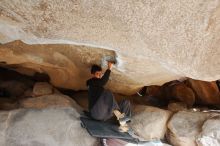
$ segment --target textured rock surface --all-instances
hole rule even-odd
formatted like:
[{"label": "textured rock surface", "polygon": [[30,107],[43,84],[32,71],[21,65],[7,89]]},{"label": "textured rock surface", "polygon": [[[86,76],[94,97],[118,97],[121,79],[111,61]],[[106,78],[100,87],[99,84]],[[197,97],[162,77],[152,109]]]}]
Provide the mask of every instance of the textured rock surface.
[{"label": "textured rock surface", "polygon": [[202,129],[202,126],[206,119],[208,119],[209,115],[210,114],[197,112],[192,112],[180,111],[172,116],[171,120],[168,123],[168,127],[167,138],[169,142],[173,145],[178,146],[197,146],[196,141],[197,137],[200,133]]},{"label": "textured rock surface", "polygon": [[166,102],[164,103],[169,103],[170,100],[174,100],[176,101],[185,103],[187,106],[191,107],[195,102],[195,94],[192,89],[191,89],[188,87],[182,82],[176,80],[165,83],[161,86],[154,96],[162,101]]},{"label": "textured rock surface", "polygon": [[[135,92],[139,88],[144,85],[160,84],[184,76],[204,80],[216,80],[220,78],[219,64],[220,62],[219,36],[220,26],[220,6],[218,0],[208,1],[194,0],[196,1],[179,0],[175,1],[171,0],[142,1],[122,0],[124,1],[95,0],[87,1],[77,0],[75,1],[65,0],[61,2],[58,0],[48,1],[44,0],[34,1],[0,0],[0,43],[6,43],[15,40],[21,40],[29,44],[57,44],[55,45],[30,45],[16,44],[12,47],[3,44],[0,49],[0,61],[16,66],[21,71],[27,71],[28,68],[50,74],[52,85],[77,89],[86,89],[84,82],[89,75],[88,70],[89,66],[93,63],[99,63],[101,58],[106,54],[116,55],[120,62],[113,72],[112,80],[108,87],[115,91],[130,94]],[[29,69],[28,73],[32,73]]]},{"label": "textured rock surface", "polygon": [[33,88],[33,95],[35,96],[48,95],[53,93],[53,87],[49,84],[46,82],[39,82],[35,83],[35,84]]},{"label": "textured rock surface", "polygon": [[175,102],[173,103],[169,103],[168,108],[168,110],[172,111],[172,112],[185,111],[187,110],[187,105],[185,103],[179,102]]},{"label": "textured rock surface", "polygon": [[211,104],[209,105],[213,104],[218,105],[220,104],[220,93],[217,85],[216,82],[209,82],[201,81],[190,79],[189,78],[186,82],[187,85],[194,91],[196,99],[196,102],[200,104]]},{"label": "textured rock surface", "polygon": [[202,131],[198,137],[197,142],[198,146],[216,146],[220,145],[220,125],[219,127],[220,123],[220,115],[216,116],[207,120],[208,121],[205,121],[202,127]]},{"label": "textured rock surface", "polygon": [[89,135],[86,130],[81,127],[79,118],[79,114],[72,108],[50,108],[46,109],[40,110],[35,109],[21,110],[16,110],[8,112],[0,111],[0,146],[13,146],[17,145],[22,146],[81,146],[93,146],[96,144],[96,140]]},{"label": "textured rock surface", "polygon": [[20,105],[23,108],[34,108],[41,109],[51,107],[74,107],[76,108],[78,112],[82,110],[82,108],[72,99],[68,96],[60,94],[52,94],[50,95],[46,95],[37,97],[29,98],[28,98],[21,100]]},{"label": "textured rock surface", "polygon": [[163,139],[167,128],[167,122],[170,116],[171,116],[171,112],[157,108],[148,106],[136,106],[134,109],[134,114],[132,118],[131,125],[131,126],[135,133],[146,140],[161,139]]}]

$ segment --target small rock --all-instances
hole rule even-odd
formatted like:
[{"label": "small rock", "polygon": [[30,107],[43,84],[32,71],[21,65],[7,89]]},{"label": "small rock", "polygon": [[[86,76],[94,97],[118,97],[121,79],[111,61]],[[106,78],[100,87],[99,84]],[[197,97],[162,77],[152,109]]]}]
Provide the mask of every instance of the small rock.
[{"label": "small rock", "polygon": [[45,82],[39,82],[35,83],[35,84],[33,88],[33,95],[36,96],[48,95],[53,93],[53,88],[49,83]]},{"label": "small rock", "polygon": [[131,125],[131,126],[135,133],[146,140],[163,139],[166,132],[167,127],[166,125],[168,120],[171,115],[171,112],[169,111],[153,107],[147,106],[143,106],[137,105],[139,106],[135,106],[134,111],[134,115],[132,116]]}]

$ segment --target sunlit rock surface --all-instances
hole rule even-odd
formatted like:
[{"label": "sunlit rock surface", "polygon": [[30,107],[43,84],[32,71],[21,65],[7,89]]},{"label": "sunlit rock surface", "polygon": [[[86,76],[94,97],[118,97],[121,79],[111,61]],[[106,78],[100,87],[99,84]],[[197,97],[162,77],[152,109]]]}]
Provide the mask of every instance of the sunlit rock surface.
[{"label": "sunlit rock surface", "polygon": [[199,134],[197,142],[198,146],[216,145],[214,146],[220,145],[220,130],[219,126],[220,122],[220,115],[216,116],[215,116],[211,118],[204,122],[203,126],[202,127],[202,131],[200,135]]},{"label": "sunlit rock surface", "polygon": [[182,111],[177,112],[179,113],[174,114],[168,123],[168,127],[167,138],[169,142],[173,145],[178,146],[197,146],[196,142],[197,138],[201,131],[203,123],[208,119],[210,115],[206,113],[196,112]]},{"label": "sunlit rock surface", "polygon": [[86,130],[82,128],[80,124],[79,115],[74,108],[49,108],[40,110],[36,109],[24,109],[14,110],[6,112],[2,111],[0,113],[0,146],[13,146],[17,145],[24,146],[44,146],[42,145],[49,146],[83,146],[81,145],[89,146],[93,146],[97,145],[96,139],[90,136]]},{"label": "sunlit rock surface", "polygon": [[[76,89],[86,89],[85,82],[89,75],[89,68],[92,63],[99,63],[105,55],[117,56],[118,64],[113,70],[108,88],[116,92],[127,94],[132,94],[144,85],[161,84],[165,82],[187,76],[196,79],[211,81],[216,80],[220,78],[220,47],[219,41],[220,21],[220,5],[218,0],[209,1],[193,0],[195,1],[179,0],[175,1],[171,0],[141,1],[124,0],[120,1],[97,0],[89,1],[76,0],[76,1],[65,0],[61,2],[58,0],[49,0],[51,1],[42,0],[34,1],[0,0],[0,43],[2,43],[0,50],[0,61],[12,66],[21,72],[32,73],[29,69],[40,72],[46,72],[51,78],[51,83],[56,86],[60,87]],[[16,40],[21,40],[25,43],[19,42],[15,42],[8,44],[4,44]]]},{"label": "sunlit rock surface", "polygon": [[138,105],[140,106],[136,106],[133,111],[134,114],[133,114],[131,122],[131,126],[135,133],[146,140],[156,140],[163,139],[167,129],[167,122],[169,119],[171,115],[171,112],[167,110],[164,110],[159,108],[148,106],[142,106]]}]

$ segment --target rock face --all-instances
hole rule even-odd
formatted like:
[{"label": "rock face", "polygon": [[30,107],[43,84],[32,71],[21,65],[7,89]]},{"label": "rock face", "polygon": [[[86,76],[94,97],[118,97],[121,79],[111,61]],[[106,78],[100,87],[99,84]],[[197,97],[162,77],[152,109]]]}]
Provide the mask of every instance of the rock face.
[{"label": "rock face", "polygon": [[11,80],[7,81],[1,81],[0,86],[0,88],[5,90],[8,94],[8,96],[13,97],[18,97],[22,95],[23,95],[23,94],[29,87],[23,83],[19,81],[14,80]]},{"label": "rock face", "polygon": [[82,91],[84,92],[78,92],[73,94],[72,96],[77,103],[78,104],[85,110],[88,110],[88,92]]},{"label": "rock face", "polygon": [[195,98],[195,94],[191,88],[187,87],[184,83],[180,83],[180,84],[175,85],[171,88],[171,92],[170,96],[177,100],[181,102],[184,102],[188,107],[192,107],[194,104],[196,99]]},{"label": "rock face", "polygon": [[220,115],[216,116],[207,120],[208,121],[205,121],[202,127],[202,131],[198,137],[197,142],[198,146],[215,146],[220,145],[220,126],[219,128],[220,122]]},{"label": "rock face", "polygon": [[20,101],[20,106],[23,108],[32,108],[41,109],[51,107],[74,107],[76,108],[78,112],[82,110],[82,108],[72,99],[68,96],[60,94],[52,94],[50,95],[46,95],[37,97],[29,98],[24,99]]},{"label": "rock face", "polygon": [[22,146],[81,146],[96,146],[96,139],[92,138],[87,132],[87,131],[80,126],[79,114],[72,108],[49,108],[47,109],[38,110],[36,109],[25,109],[17,110],[6,112],[0,111],[0,145],[3,146],[13,146],[17,145]]},{"label": "rock face", "polygon": [[168,82],[162,85],[159,91],[159,94],[155,96],[160,99],[165,101],[163,102],[169,102],[171,100],[176,100],[180,102],[183,102],[190,107],[195,103],[195,95],[192,89],[188,87],[182,82],[177,81],[173,80],[175,81]]},{"label": "rock face", "polygon": [[196,96],[195,95],[196,99],[196,102],[200,104],[205,104],[209,105],[213,104],[218,105],[220,104],[220,93],[217,85],[216,82],[209,82],[201,81],[190,79],[189,78],[186,82],[186,83],[194,92]]},{"label": "rock face", "polygon": [[192,107],[194,104],[201,105],[220,105],[220,94],[218,86],[216,82],[215,81],[211,82],[196,80],[190,78],[186,78],[186,80],[182,81],[175,80],[166,83],[161,86],[154,86],[156,85],[150,86],[145,86],[140,92],[147,97],[153,97],[156,99],[158,99],[166,105],[171,101],[180,102],[185,103],[188,107]]},{"label": "rock face", "polygon": [[[156,85],[143,87],[141,91],[144,96],[145,94],[147,98],[149,98],[151,97],[160,101],[161,101],[162,105],[168,105],[170,101],[180,102],[185,103],[188,107],[192,107],[195,102],[195,94],[191,88],[187,87],[185,83],[176,80],[165,83],[161,86],[154,86]],[[146,87],[146,91],[144,91],[145,89]]]},{"label": "rock face", "polygon": [[150,146],[159,146],[157,145],[162,146],[171,146],[171,145],[163,143],[159,141],[155,141],[154,143],[154,141],[144,142],[145,143],[141,142],[139,143],[141,144],[132,143],[125,141],[124,141],[120,139],[107,139],[106,142],[107,146],[135,146],[139,145]]},{"label": "rock face", "polygon": [[46,82],[39,82],[35,83],[35,84],[33,88],[33,95],[35,96],[48,95],[53,93],[53,87],[49,84]]},{"label": "rock face", "polygon": [[185,103],[179,102],[173,102],[175,103],[170,103],[168,106],[168,110],[173,111],[171,112],[185,111],[187,110],[187,105]]},{"label": "rock face", "polygon": [[196,141],[197,137],[200,133],[202,129],[202,126],[206,119],[208,119],[209,115],[210,114],[205,113],[193,112],[180,111],[172,116],[171,120],[168,123],[168,127],[167,138],[169,142],[173,145],[178,146],[197,146]]},{"label": "rock face", "polygon": [[146,140],[164,139],[164,137],[167,127],[167,122],[170,116],[171,116],[171,112],[157,108],[148,106],[136,106],[134,109],[134,114],[132,117],[131,126],[135,133]]},{"label": "rock face", "polygon": [[[94,63],[100,63],[100,60],[107,55],[116,56],[118,60],[118,64],[113,70],[112,77],[108,87],[116,92],[129,94],[133,94],[141,87],[145,85],[159,84],[185,76],[197,79],[211,81],[216,80],[220,78],[219,64],[220,64],[219,34],[220,28],[220,5],[218,0],[208,1],[197,0],[190,2],[186,0],[135,1],[131,0],[117,1],[101,0],[91,0],[86,2],[81,0],[72,1],[68,0],[61,1],[57,0],[49,1],[44,0],[32,1],[0,0],[0,43],[2,43],[0,50],[0,57],[1,65],[6,65],[26,74],[31,74],[35,72],[42,72],[46,73],[50,76],[52,84],[59,87],[78,89],[86,89],[85,81],[89,76],[89,67]],[[21,40],[27,44],[14,42],[10,44],[4,44],[15,40]]]}]

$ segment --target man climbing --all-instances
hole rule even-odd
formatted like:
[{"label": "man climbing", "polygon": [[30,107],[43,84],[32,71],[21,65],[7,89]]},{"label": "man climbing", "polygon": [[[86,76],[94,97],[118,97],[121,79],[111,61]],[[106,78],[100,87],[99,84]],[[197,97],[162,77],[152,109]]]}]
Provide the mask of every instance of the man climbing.
[{"label": "man climbing", "polygon": [[122,132],[126,132],[129,129],[126,123],[126,122],[130,121],[131,114],[130,103],[128,100],[124,100],[118,104],[117,103],[111,91],[104,89],[104,85],[108,82],[111,71],[113,64],[114,63],[108,62],[108,68],[105,72],[103,76],[102,75],[102,69],[101,67],[97,65],[93,65],[91,69],[92,78],[88,80],[87,81],[88,90],[89,96],[89,108],[90,116],[94,119],[102,121],[105,121],[111,118],[115,115],[120,124],[119,130]]}]

